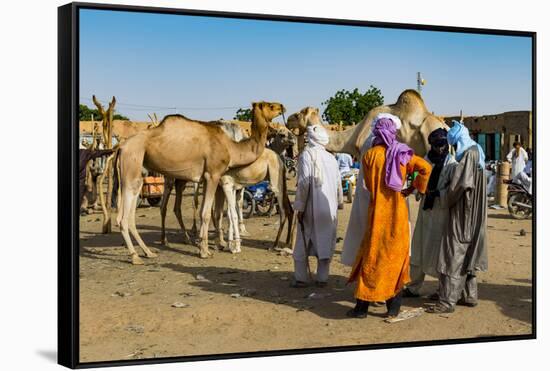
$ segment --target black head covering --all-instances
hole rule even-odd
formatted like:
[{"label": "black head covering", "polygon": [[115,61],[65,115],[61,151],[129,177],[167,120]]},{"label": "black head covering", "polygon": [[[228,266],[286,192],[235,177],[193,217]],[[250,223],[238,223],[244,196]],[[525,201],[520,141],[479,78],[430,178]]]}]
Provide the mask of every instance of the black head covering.
[{"label": "black head covering", "polygon": [[[424,201],[423,210],[432,209],[435,200],[437,187],[440,175],[447,156],[449,151],[447,137],[447,132],[444,128],[438,128],[429,134],[428,141],[431,146],[431,148],[428,154],[428,159],[433,163],[433,167],[428,184],[428,191]],[[436,147],[441,147],[444,146],[444,150],[440,152],[435,150]]]}]

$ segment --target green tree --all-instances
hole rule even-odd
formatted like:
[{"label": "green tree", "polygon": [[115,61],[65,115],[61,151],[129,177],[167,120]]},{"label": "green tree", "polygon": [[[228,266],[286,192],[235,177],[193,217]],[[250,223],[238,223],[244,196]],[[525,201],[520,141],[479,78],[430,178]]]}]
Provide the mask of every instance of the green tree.
[{"label": "green tree", "polygon": [[245,121],[252,121],[252,114],[251,109],[246,108],[248,109],[239,108],[236,113],[234,117],[234,120]]},{"label": "green tree", "polygon": [[326,107],[323,113],[324,120],[330,123],[336,123],[343,122],[345,126],[360,122],[370,110],[378,106],[383,105],[384,99],[379,89],[371,85],[369,89],[363,94],[356,87],[352,92],[344,89],[339,91],[323,103]]},{"label": "green tree", "polygon": [[[82,121],[90,121],[92,118],[92,113],[94,117],[94,120],[100,121],[103,118],[97,109],[92,109],[87,106],[83,104],[79,104],[79,120]],[[129,120],[129,118],[125,116],[116,113],[112,116],[114,120]]]}]

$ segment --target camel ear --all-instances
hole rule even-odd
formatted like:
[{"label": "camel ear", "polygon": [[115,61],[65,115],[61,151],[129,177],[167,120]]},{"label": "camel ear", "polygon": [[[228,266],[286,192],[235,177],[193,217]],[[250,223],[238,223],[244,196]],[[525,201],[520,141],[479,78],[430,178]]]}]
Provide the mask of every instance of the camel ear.
[{"label": "camel ear", "polygon": [[264,107],[264,103],[262,102],[258,102],[260,103],[257,103],[259,109],[263,109]]}]

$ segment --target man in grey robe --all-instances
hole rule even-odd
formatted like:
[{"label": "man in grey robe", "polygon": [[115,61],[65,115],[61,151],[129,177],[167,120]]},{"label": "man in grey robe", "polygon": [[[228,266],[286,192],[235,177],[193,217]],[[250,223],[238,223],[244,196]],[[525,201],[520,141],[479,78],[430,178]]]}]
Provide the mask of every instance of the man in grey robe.
[{"label": "man in grey robe", "polygon": [[488,265],[486,241],[487,215],[486,180],[482,164],[483,152],[479,145],[470,138],[468,131],[462,123],[456,123],[448,132],[448,140],[451,145],[457,145],[456,158],[459,162],[454,169],[451,180],[445,195],[445,202],[449,207],[449,215],[443,235],[439,257],[436,270],[439,274],[439,299],[436,305],[426,310],[432,313],[452,313],[457,304],[471,306],[477,305],[478,294],[476,276],[477,272],[487,270]]},{"label": "man in grey robe", "polygon": [[336,245],[337,209],[343,207],[343,197],[339,170],[337,161],[324,147],[329,141],[328,132],[320,125],[308,126],[308,142],[307,146],[298,158],[298,178],[294,208],[298,213],[299,226],[293,253],[295,273],[292,287],[303,287],[307,286],[310,276],[308,257],[313,256],[317,257],[316,285],[320,287],[326,286],[329,276],[329,267]]},{"label": "man in grey robe", "polygon": [[410,264],[410,273],[411,281],[403,292],[403,297],[418,297],[426,275],[437,277],[436,267],[439,256],[440,247],[443,235],[443,230],[447,223],[449,211],[446,201],[446,189],[450,181],[450,177],[457,163],[453,156],[449,152],[449,145],[447,139],[447,130],[440,128],[433,131],[428,138],[431,148],[425,159],[432,165],[432,171],[428,185],[428,189],[425,195],[419,195],[421,200],[412,240]]}]

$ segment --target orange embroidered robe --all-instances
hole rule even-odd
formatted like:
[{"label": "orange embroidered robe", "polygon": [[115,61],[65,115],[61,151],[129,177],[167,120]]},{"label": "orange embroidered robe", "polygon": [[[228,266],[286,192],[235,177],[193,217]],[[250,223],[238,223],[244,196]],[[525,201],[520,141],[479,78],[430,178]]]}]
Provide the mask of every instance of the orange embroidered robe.
[{"label": "orange embroidered robe", "polygon": [[[355,297],[362,300],[371,302],[378,301],[385,301],[393,297],[410,281],[409,274],[409,252],[410,236],[408,210],[405,198],[401,193],[392,190],[385,185],[385,146],[377,145],[365,153],[363,160],[365,184],[371,194],[368,212],[368,226],[348,282],[358,280]],[[418,170],[418,174],[413,182],[413,186],[421,193],[425,193],[431,171],[431,165],[419,156],[414,155],[406,166],[401,166],[402,177],[405,182],[406,176]]]}]

